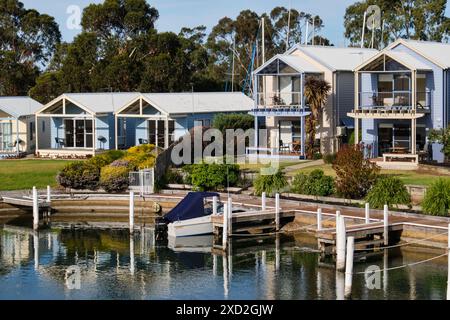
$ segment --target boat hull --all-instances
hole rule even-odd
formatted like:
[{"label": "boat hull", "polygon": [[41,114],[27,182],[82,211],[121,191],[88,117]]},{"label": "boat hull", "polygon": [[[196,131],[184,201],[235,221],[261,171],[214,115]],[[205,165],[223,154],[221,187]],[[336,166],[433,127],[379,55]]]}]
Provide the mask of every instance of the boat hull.
[{"label": "boat hull", "polygon": [[186,237],[191,236],[213,234],[213,225],[211,219],[211,215],[202,217],[180,221],[173,222],[168,224],[168,237]]}]

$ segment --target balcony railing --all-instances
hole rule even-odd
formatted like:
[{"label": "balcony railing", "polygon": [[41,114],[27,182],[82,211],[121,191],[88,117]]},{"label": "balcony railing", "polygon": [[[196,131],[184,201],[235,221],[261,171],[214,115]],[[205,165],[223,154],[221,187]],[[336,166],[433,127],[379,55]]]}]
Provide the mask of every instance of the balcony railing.
[{"label": "balcony railing", "polygon": [[[390,92],[359,92],[359,106],[361,110],[381,110],[404,111],[408,112],[413,110],[412,99],[413,91],[394,91]],[[429,112],[431,105],[431,92],[416,92],[416,111],[421,112]]]},{"label": "balcony railing", "polygon": [[262,93],[257,93],[257,102],[258,108],[280,108],[292,107],[297,108],[301,107],[302,101],[301,92],[266,92]]}]

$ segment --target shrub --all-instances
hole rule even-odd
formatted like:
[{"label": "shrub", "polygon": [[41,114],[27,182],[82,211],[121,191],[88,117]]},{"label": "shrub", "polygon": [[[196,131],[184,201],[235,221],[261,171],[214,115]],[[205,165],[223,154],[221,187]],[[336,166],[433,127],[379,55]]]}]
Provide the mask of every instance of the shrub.
[{"label": "shrub", "polygon": [[123,192],[127,190],[129,186],[129,170],[128,166],[113,166],[109,165],[111,166],[106,166],[101,169],[100,186],[104,188],[108,192],[112,193],[119,192]]},{"label": "shrub", "polygon": [[165,175],[164,178],[165,182],[169,184],[183,184],[184,182],[184,178],[182,174],[176,170],[168,170]]},{"label": "shrub", "polygon": [[260,196],[265,191],[267,195],[272,196],[286,189],[288,184],[283,172],[279,170],[275,174],[271,175],[259,175],[254,182],[255,194]]},{"label": "shrub", "polygon": [[116,160],[117,160],[121,158],[125,155],[125,152],[120,150],[110,150],[106,152],[98,155],[88,160],[87,162],[95,166],[100,169],[105,166],[110,164]]},{"label": "shrub", "polygon": [[369,192],[366,199],[372,208],[382,209],[386,203],[390,208],[397,205],[401,204],[410,206],[411,202],[411,198],[405,186],[401,180],[395,177],[388,176],[378,179],[373,188]]},{"label": "shrub", "polygon": [[423,212],[427,214],[441,216],[448,216],[448,212],[450,208],[450,179],[440,178],[436,181],[427,189],[422,205]]},{"label": "shrub", "polygon": [[323,158],[323,155],[319,152],[317,152],[313,154],[313,160],[319,160]]},{"label": "shrub", "polygon": [[336,158],[336,153],[332,153],[324,155],[323,159],[325,164],[333,164],[335,162]]},{"label": "shrub", "polygon": [[239,129],[246,130],[254,127],[254,116],[247,114],[233,113],[235,114],[219,114],[214,117],[213,122],[213,127],[219,130],[224,134],[226,129]]},{"label": "shrub", "polygon": [[133,147],[128,150],[122,160],[128,161],[133,169],[142,169],[152,167],[155,165],[156,154],[155,145],[145,144],[146,145],[141,145]]},{"label": "shrub", "polygon": [[379,167],[375,164],[364,158],[362,150],[356,146],[348,146],[343,148],[337,153],[333,168],[336,172],[337,176],[336,181],[336,190],[338,194],[346,198],[353,199],[360,199],[365,197],[377,179],[379,172]]},{"label": "shrub", "polygon": [[66,165],[56,177],[57,181],[62,187],[75,189],[76,190],[87,189],[94,190],[98,189],[99,185],[100,175],[100,169],[88,161],[83,162],[79,161],[80,162],[73,162]]},{"label": "shrub", "polygon": [[189,178],[194,189],[201,191],[215,190],[229,186],[235,186],[239,180],[239,175],[240,171],[238,165],[230,164],[218,164],[214,163],[210,164],[205,163],[189,165],[182,168],[189,174]]},{"label": "shrub", "polygon": [[334,193],[334,179],[329,176],[325,176],[323,171],[319,169],[313,171],[308,175],[301,173],[296,175],[294,178],[291,189],[292,192],[300,194],[320,196],[328,196]]}]

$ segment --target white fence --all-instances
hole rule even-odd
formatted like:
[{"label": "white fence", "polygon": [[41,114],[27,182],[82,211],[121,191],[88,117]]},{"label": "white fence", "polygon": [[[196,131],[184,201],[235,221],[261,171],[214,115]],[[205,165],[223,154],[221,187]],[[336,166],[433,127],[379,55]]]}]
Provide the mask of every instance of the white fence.
[{"label": "white fence", "polygon": [[145,169],[135,172],[129,172],[129,189],[132,191],[139,192],[141,196],[150,194],[154,193],[154,169]]}]

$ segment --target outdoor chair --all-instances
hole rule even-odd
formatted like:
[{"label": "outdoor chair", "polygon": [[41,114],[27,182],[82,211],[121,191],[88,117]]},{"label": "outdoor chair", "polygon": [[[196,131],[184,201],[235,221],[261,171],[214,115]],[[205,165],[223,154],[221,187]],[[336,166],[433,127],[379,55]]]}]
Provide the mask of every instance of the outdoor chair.
[{"label": "outdoor chair", "polygon": [[148,144],[150,142],[146,139],[139,138],[138,140],[140,145],[144,144]]},{"label": "outdoor chair", "polygon": [[279,140],[279,148],[280,152],[285,151],[289,151],[290,149],[290,145],[288,144],[284,144],[282,140]]},{"label": "outdoor chair", "polygon": [[56,137],[55,138],[55,143],[56,141],[57,148],[64,148],[65,146],[65,139],[60,138]]}]

